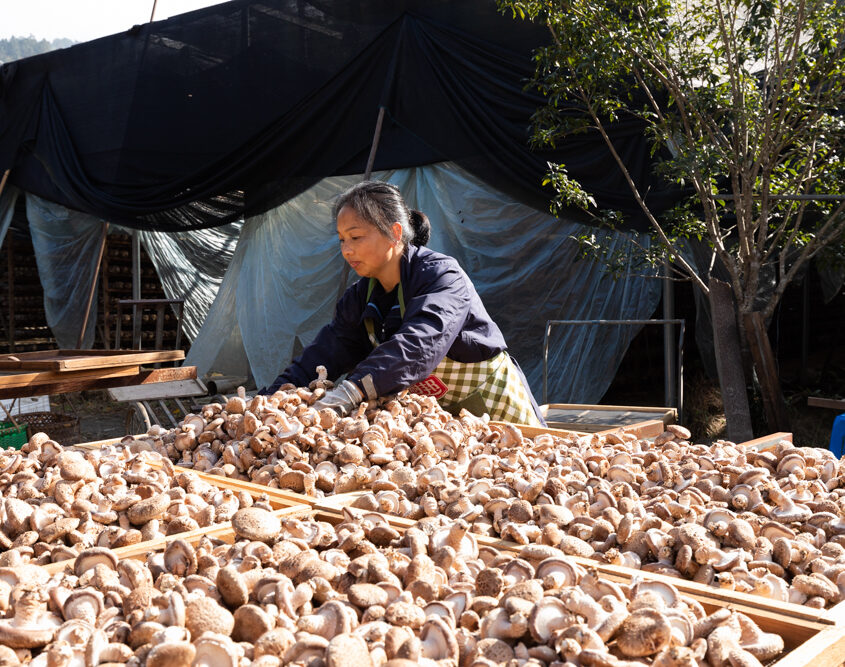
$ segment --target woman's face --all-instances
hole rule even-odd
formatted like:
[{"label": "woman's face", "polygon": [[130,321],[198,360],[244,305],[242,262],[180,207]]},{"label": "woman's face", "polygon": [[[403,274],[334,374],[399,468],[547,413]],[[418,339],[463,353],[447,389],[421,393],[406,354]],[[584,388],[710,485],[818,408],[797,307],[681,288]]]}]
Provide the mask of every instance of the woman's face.
[{"label": "woman's face", "polygon": [[381,279],[397,261],[402,252],[401,237],[401,226],[398,222],[393,225],[394,240],[389,239],[379,231],[377,227],[361,217],[349,206],[343,206],[337,214],[337,229],[343,257],[359,276]]}]

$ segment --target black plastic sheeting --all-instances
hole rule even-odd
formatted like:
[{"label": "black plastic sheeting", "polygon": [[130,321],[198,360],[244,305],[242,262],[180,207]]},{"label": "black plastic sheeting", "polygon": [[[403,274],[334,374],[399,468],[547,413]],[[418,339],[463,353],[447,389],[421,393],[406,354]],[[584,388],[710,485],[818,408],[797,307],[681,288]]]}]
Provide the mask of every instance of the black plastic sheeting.
[{"label": "black plastic sheeting", "polygon": [[[83,44],[5,65],[0,70],[0,169],[11,169],[10,181],[20,188],[60,204],[125,225],[148,230],[181,231],[218,225],[269,210],[327,176],[363,173],[380,105],[387,109],[375,170],[414,167],[450,159],[492,186],[527,204],[546,211],[552,194],[540,186],[549,160],[562,162],[596,199],[599,206],[623,211],[635,228],[646,226],[626,184],[598,134],[582,135],[566,142],[558,152],[530,150],[530,117],[543,100],[525,87],[533,71],[532,50],[549,39],[545,29],[498,13],[494,0],[235,0]],[[654,185],[646,141],[638,124],[622,123],[612,133],[634,177],[658,210],[668,201],[666,191]]]}]

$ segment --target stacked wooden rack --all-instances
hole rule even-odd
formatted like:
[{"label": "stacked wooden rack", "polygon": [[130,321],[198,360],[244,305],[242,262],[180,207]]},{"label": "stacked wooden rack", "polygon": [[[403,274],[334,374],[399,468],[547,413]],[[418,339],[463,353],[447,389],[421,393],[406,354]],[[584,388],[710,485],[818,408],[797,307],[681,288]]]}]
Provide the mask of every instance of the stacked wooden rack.
[{"label": "stacked wooden rack", "polygon": [[[763,630],[782,635],[787,650],[769,667],[832,667],[845,664],[845,602],[826,610],[779,602],[760,596],[722,589],[676,578],[572,556],[574,561],[585,567],[595,568],[603,577],[616,582],[628,583],[637,578],[671,583],[682,593],[696,599],[709,613],[721,607],[741,611],[754,619]],[[320,499],[285,490],[193,471],[199,477],[218,488],[247,493],[254,497],[265,496],[277,517],[305,518],[337,524],[361,511],[350,507],[359,493],[341,494]],[[116,549],[114,553],[120,559],[145,559],[152,553],[165,550],[167,543],[175,539],[183,539],[196,546],[204,537],[232,543],[235,537],[231,524],[227,523]],[[620,429],[643,438],[655,437],[663,428],[662,420],[631,424]],[[477,542],[503,552],[520,553],[521,545],[492,537],[476,535]],[[747,447],[764,448],[784,439],[791,440],[791,433],[777,433],[743,444]],[[381,515],[400,534],[416,523],[412,520],[390,515]],[[555,433],[554,429],[522,427],[525,436],[532,437],[544,432]],[[70,562],[57,562],[44,567],[52,574],[63,570]],[[90,449],[116,443],[117,439],[84,444],[77,447]]]}]

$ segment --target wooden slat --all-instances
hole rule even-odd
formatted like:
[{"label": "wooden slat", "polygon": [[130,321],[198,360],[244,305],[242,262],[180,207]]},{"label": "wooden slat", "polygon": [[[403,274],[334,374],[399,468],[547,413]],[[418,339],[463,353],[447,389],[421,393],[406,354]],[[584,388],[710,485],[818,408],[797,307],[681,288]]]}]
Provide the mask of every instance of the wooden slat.
[{"label": "wooden slat", "polygon": [[545,427],[537,427],[529,425],[519,424],[511,424],[507,422],[491,421],[490,425],[509,426],[516,426],[522,432],[524,437],[532,438],[542,434],[550,434],[562,437],[570,437],[573,435],[580,436],[586,433]]},{"label": "wooden slat", "polygon": [[764,436],[739,444],[747,448],[760,450],[774,445],[781,440],[793,441],[793,434],[789,432],[777,432]]},{"label": "wooden slat", "polygon": [[810,407],[815,407],[826,408],[840,411],[841,412],[845,411],[845,400],[841,399],[835,399],[816,397],[807,397],[807,405]]},{"label": "wooden slat", "polygon": [[91,380],[132,376],[140,374],[140,367],[136,365],[128,365],[105,369],[91,369],[67,372],[50,371],[6,373],[0,375],[0,389],[34,386],[63,382],[71,382],[81,380]]},{"label": "wooden slat", "polygon": [[845,663],[845,628],[834,626],[818,632],[788,653],[770,667],[838,667]]},{"label": "wooden slat", "polygon": [[[150,553],[166,548],[168,543],[178,539],[184,540],[195,546],[205,537],[221,540],[230,544],[234,542],[234,532],[230,521],[207,527],[166,536],[166,537],[117,548],[112,550],[119,560],[129,558],[145,560]],[[298,518],[313,516],[313,510],[310,506],[296,505],[275,510],[272,514],[278,517]],[[41,566],[51,575],[60,572],[73,563],[72,559]]]},{"label": "wooden slat", "polygon": [[0,375],[1,378],[29,376],[33,378],[29,383],[18,386],[8,386],[0,382],[0,399],[16,398],[47,394],[51,395],[75,391],[107,389],[112,387],[143,384],[178,379],[191,379],[196,377],[196,368],[192,366],[141,371],[138,366],[131,366],[132,372],[126,372],[122,369],[107,368],[81,371],[25,373],[10,375]]},{"label": "wooden slat", "polygon": [[33,352],[5,355],[0,355],[0,370],[40,370],[62,372],[80,370],[156,363],[182,360],[186,357],[183,350],[122,351],[118,350],[45,350]]},{"label": "wooden slat", "polygon": [[107,391],[112,399],[119,402],[202,396],[208,392],[199,380],[192,380],[178,380],[167,382],[146,383],[134,386],[112,388]]},{"label": "wooden slat", "polygon": [[649,420],[638,423],[597,432],[596,435],[603,435],[622,432],[634,435],[638,438],[644,439],[653,438],[659,435],[665,431],[665,423],[661,420]]}]

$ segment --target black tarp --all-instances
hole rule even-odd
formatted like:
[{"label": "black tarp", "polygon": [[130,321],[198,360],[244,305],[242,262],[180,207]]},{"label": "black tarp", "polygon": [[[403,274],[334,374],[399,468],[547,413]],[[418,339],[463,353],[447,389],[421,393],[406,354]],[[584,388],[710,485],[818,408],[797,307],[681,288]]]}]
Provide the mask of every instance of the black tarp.
[{"label": "black tarp", "polygon": [[[380,104],[386,107],[386,121],[374,168],[410,167],[451,159],[491,185],[532,206],[546,210],[551,193],[540,186],[548,160],[563,162],[602,206],[627,212],[634,227],[643,221],[625,183],[598,135],[585,134],[569,140],[555,153],[529,149],[530,117],[543,100],[525,87],[533,71],[532,50],[549,38],[544,28],[500,15],[493,0],[235,0],[76,46],[4,65],[0,71],[0,169],[10,168],[12,184],[65,206],[133,227],[169,232],[217,225],[276,206],[325,176],[363,173]],[[658,210],[666,193],[653,185],[646,142],[638,124],[622,123],[611,130],[632,173]]]}]

